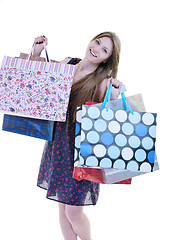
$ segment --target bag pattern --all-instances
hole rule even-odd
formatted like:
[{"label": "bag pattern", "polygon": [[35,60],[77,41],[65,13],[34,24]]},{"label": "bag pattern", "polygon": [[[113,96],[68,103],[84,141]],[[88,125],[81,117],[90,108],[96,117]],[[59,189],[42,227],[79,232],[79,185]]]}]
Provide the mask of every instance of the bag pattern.
[{"label": "bag pattern", "polygon": [[74,66],[70,64],[51,63],[31,61],[16,58],[4,57],[4,58],[0,72],[0,110],[7,113],[22,116],[34,117],[34,118],[51,120],[58,121],[65,121],[68,104],[73,77],[74,71]]},{"label": "bag pattern", "polygon": [[2,130],[15,133],[24,135],[28,136],[42,139],[50,141],[52,141],[53,137],[53,135],[54,121],[39,119],[37,119],[25,117],[16,116],[4,114],[2,129]]},{"label": "bag pattern", "polygon": [[[81,128],[81,135],[77,135],[77,144],[81,137],[80,149],[80,153],[75,153],[75,162],[79,155],[79,165],[83,166],[107,168],[124,169],[135,171],[149,172],[153,171],[155,155],[156,126],[156,113],[138,112],[134,111],[134,115],[128,111],[120,110],[114,111],[110,108],[108,111],[104,108],[95,106],[94,105],[90,106],[82,105],[82,111],[79,107],[77,115],[82,115],[82,119],[77,116],[76,135]],[[76,144],[76,138],[75,140],[75,146]]]}]

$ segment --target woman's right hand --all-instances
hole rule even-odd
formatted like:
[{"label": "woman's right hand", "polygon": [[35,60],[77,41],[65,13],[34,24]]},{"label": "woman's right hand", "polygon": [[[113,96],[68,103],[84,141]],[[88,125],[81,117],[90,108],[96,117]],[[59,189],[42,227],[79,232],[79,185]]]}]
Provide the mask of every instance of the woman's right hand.
[{"label": "woman's right hand", "polygon": [[36,37],[34,40],[34,47],[33,56],[40,56],[42,51],[44,48],[44,44],[43,43],[45,42],[47,46],[48,42],[48,40],[44,35],[42,36]]}]

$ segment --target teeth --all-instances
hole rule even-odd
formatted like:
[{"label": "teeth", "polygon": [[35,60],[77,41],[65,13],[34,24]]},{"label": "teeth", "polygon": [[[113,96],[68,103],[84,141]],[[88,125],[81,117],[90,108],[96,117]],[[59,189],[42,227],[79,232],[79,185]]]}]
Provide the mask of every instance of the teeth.
[{"label": "teeth", "polygon": [[93,51],[91,50],[90,49],[91,54],[95,57],[97,57]]}]

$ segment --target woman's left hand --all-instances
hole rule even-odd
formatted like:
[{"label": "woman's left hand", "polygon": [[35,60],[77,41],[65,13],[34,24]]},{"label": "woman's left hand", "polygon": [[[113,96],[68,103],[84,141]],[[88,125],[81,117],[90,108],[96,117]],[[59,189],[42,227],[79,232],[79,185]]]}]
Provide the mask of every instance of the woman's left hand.
[{"label": "woman's left hand", "polygon": [[112,83],[112,89],[111,96],[111,100],[114,100],[118,98],[120,94],[120,92],[118,88],[121,87],[122,84],[123,83],[118,80],[111,77],[111,79],[110,77],[107,81],[107,89],[110,83]]}]

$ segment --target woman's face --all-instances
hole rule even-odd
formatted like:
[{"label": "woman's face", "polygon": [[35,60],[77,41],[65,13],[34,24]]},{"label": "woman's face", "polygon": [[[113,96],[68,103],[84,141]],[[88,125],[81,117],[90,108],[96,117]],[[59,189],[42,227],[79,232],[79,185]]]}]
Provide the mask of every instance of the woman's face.
[{"label": "woman's face", "polygon": [[86,55],[85,57],[93,64],[99,65],[100,63],[104,62],[111,56],[113,49],[113,44],[112,40],[108,37],[100,37],[102,38],[98,38],[90,42],[88,46],[86,51]]}]

